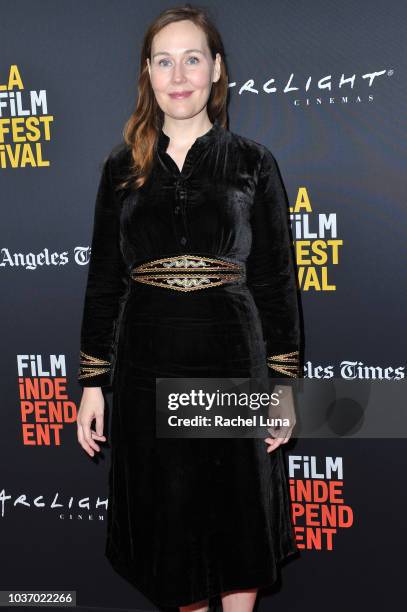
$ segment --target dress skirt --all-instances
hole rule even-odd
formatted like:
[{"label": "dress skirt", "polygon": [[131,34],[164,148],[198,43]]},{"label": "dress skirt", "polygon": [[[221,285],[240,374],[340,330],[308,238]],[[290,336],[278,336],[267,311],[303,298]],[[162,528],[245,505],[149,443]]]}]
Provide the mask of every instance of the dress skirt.
[{"label": "dress skirt", "polygon": [[125,306],[119,332],[113,394],[106,555],[114,569],[157,606],[182,606],[209,599],[226,591],[271,586],[277,579],[277,563],[297,551],[291,517],[289,495],[282,448],[266,453],[267,446],[263,438],[193,438],[179,439],[157,438],[155,432],[155,377],[267,377],[266,355],[260,320],[252,295],[245,284],[235,284],[184,293],[134,282]]}]

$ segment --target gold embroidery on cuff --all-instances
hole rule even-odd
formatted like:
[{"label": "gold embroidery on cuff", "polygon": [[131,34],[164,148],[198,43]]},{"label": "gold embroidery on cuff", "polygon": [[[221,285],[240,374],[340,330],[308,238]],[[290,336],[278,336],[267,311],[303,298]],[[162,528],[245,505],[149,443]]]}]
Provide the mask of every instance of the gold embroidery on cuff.
[{"label": "gold embroidery on cuff", "polygon": [[81,379],[102,374],[110,371],[110,368],[100,369],[85,368],[81,367],[80,372],[80,376],[79,374],[78,378]]},{"label": "gold embroidery on cuff", "polygon": [[268,367],[272,368],[277,372],[287,376],[294,377],[299,377],[299,351],[292,351],[292,352],[274,355],[267,357],[267,363]]},{"label": "gold embroidery on cuff", "polygon": [[100,375],[110,370],[110,362],[87,354],[80,350],[80,367],[78,375],[78,379],[86,378],[94,376]]}]

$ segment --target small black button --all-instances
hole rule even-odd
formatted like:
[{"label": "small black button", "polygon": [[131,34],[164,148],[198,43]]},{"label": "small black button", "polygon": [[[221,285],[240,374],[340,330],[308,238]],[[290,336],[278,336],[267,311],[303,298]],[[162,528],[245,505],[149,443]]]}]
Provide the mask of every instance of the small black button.
[{"label": "small black button", "polygon": [[175,214],[179,214],[180,208],[181,207],[177,205],[176,207],[175,205],[174,212]]},{"label": "small black button", "polygon": [[183,236],[180,240],[180,243],[183,245],[185,245],[187,241],[186,237]]},{"label": "small black button", "polygon": [[185,195],[185,194],[184,192],[180,192],[179,195],[180,199],[184,199]]}]

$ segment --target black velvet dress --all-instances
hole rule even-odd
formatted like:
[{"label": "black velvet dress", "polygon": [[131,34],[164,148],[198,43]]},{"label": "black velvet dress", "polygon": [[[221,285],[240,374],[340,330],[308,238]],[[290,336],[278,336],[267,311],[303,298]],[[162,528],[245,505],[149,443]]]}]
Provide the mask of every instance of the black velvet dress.
[{"label": "black velvet dress", "polygon": [[152,175],[140,190],[117,188],[129,170],[131,154],[125,143],[114,149],[104,164],[95,207],[94,226],[82,324],[78,381],[81,386],[112,387],[111,458],[106,554],[114,569],[159,607],[188,605],[227,591],[272,585],[277,578],[277,563],[297,550],[291,519],[288,489],[281,446],[269,455],[264,439],[168,439],[155,437],[155,377],[299,377],[299,310],[286,196],[273,154],[265,146],[227,130],[216,119],[211,129],[196,140],[188,152],[181,172],[166,151],[170,139],[163,131],[159,132]]}]

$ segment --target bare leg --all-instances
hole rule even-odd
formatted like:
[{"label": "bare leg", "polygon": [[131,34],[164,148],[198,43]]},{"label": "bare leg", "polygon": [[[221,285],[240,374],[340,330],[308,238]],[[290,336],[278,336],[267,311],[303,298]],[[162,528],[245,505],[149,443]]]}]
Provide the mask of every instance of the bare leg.
[{"label": "bare leg", "polygon": [[222,594],[222,602],[223,612],[251,612],[253,609],[256,600],[258,588],[254,588],[253,589],[234,591],[227,592]]},{"label": "bare leg", "polygon": [[186,606],[182,606],[179,608],[180,612],[207,612],[209,607],[208,602],[207,600],[202,600],[202,601],[191,604]]}]

